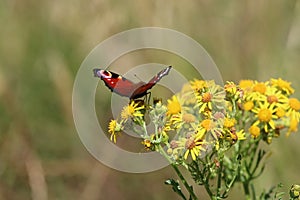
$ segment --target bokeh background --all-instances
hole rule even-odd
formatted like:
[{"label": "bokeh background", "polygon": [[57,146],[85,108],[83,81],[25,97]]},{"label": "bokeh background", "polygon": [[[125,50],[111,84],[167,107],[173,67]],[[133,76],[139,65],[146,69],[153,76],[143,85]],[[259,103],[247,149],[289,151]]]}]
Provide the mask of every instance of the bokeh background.
[{"label": "bokeh background", "polygon": [[[240,81],[240,79],[251,78],[264,81],[272,77],[279,77],[291,81],[296,91],[295,97],[300,98],[299,64],[300,60],[300,2],[296,0],[273,0],[266,1],[252,0],[206,1],[202,0],[180,1],[153,1],[89,0],[42,1],[32,0],[0,0],[0,7],[0,190],[0,199],[18,200],[75,199],[91,200],[106,199],[150,199],[154,200],[179,199],[163,182],[167,178],[176,176],[169,167],[147,174],[129,174],[116,171],[101,164],[90,155],[80,141],[73,123],[72,112],[72,86],[77,71],[82,61],[97,44],[116,33],[136,27],[153,26],[169,28],[182,32],[198,41],[210,54],[218,66],[224,80]],[[254,183],[260,188],[267,188],[281,181],[284,185],[283,190],[287,192],[291,184],[300,182],[299,168],[300,164],[299,153],[300,132],[287,137],[283,136],[267,147],[273,154],[267,161],[266,173]],[[118,63],[128,67],[149,62],[164,62],[164,57],[158,52],[149,51],[136,56],[131,56]],[[173,66],[178,70],[189,72],[190,68],[174,58]],[[230,199],[241,199],[240,188],[233,191]],[[205,192],[198,190],[200,199],[207,199]],[[99,107],[106,105],[108,100],[100,100]]]}]

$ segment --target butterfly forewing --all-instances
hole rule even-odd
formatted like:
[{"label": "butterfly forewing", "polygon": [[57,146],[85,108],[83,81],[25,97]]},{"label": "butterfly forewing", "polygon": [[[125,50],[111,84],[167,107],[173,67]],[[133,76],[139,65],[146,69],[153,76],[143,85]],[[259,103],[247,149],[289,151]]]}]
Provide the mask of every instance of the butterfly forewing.
[{"label": "butterfly forewing", "polygon": [[138,98],[143,96],[146,95],[148,90],[150,89],[165,76],[168,75],[169,72],[172,67],[170,66],[161,71],[149,81],[149,82],[142,85],[135,90],[132,95],[131,98],[132,99]]}]

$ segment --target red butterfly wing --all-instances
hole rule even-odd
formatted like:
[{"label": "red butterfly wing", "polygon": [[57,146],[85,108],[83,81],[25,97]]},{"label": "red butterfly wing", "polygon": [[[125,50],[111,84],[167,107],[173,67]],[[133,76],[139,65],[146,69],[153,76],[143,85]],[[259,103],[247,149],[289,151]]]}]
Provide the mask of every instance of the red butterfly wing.
[{"label": "red butterfly wing", "polygon": [[147,83],[143,82],[136,83],[136,84],[125,78],[113,72],[112,72],[105,70],[98,69],[94,69],[94,75],[97,77],[101,78],[104,82],[105,84],[111,91],[123,96],[129,97],[131,99],[135,99],[143,96],[147,94],[147,91],[153,87],[157,82],[161,80],[162,77],[166,76],[169,72],[171,68],[171,66],[169,66],[169,67],[161,71],[155,76]]},{"label": "red butterfly wing", "polygon": [[137,89],[135,89],[130,98],[133,99],[135,99],[143,96],[146,95],[148,90],[150,89],[165,76],[168,75],[169,71],[171,70],[172,66],[170,66],[161,71],[155,76],[147,83],[145,85],[145,83],[137,87]]},{"label": "red butterfly wing", "polygon": [[130,97],[132,93],[138,86],[139,85],[135,84],[129,80],[121,76],[120,75],[110,71],[99,69],[94,69],[94,76],[101,78],[101,80],[103,80],[105,84],[111,91],[116,93],[122,96]]}]

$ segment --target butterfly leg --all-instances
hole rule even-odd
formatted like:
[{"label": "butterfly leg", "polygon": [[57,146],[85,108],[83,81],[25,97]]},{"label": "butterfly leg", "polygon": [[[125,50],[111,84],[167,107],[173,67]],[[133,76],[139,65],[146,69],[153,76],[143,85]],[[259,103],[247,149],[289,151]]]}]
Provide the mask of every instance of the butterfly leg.
[{"label": "butterfly leg", "polygon": [[144,97],[145,107],[148,108],[150,106],[151,92],[147,92]]}]

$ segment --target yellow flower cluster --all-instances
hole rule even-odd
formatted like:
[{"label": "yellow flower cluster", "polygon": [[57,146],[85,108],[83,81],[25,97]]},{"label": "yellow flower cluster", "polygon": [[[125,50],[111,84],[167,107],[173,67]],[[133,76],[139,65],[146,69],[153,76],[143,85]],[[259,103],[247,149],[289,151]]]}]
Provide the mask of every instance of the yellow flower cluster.
[{"label": "yellow flower cluster", "polygon": [[144,139],[143,143],[147,149],[153,150],[157,150],[158,145],[167,146],[167,154],[172,161],[178,161],[195,160],[204,155],[209,150],[214,149],[218,151],[225,151],[234,145],[245,140],[263,140],[270,144],[273,137],[278,137],[283,130],[286,130],[287,134],[297,131],[300,118],[300,101],[290,96],[295,92],[290,83],[280,79],[272,79],[266,82],[260,82],[252,80],[242,80],[238,85],[232,82],[228,82],[222,87],[218,85],[213,81],[196,80],[196,79],[183,86],[182,91],[170,98],[165,106],[161,101],[157,101],[152,107],[149,107],[149,116],[155,127],[155,133],[149,135],[146,129],[144,117],[146,110],[145,106],[137,101],[132,101],[129,105],[124,107],[121,113],[121,121],[112,120],[109,125],[109,131],[112,141],[116,142],[116,133],[124,130],[125,124],[130,121],[144,128],[140,134]]},{"label": "yellow flower cluster", "polygon": [[262,82],[255,81],[251,80],[241,80],[238,86],[241,95],[241,99],[239,101],[241,109],[242,115],[247,117],[242,120],[248,120],[251,124],[248,130],[252,137],[256,138],[260,136],[262,139],[269,143],[271,142],[273,137],[278,137],[280,133],[283,129],[287,129],[287,136],[292,132],[296,132],[298,128],[298,125],[300,117],[300,103],[298,99],[290,97],[294,93],[294,89],[292,88],[290,83],[279,78],[280,79],[271,79],[270,81]]},{"label": "yellow flower cluster", "polygon": [[168,101],[167,108],[166,124],[167,130],[175,131],[176,135],[169,145],[169,148],[167,152],[173,160],[182,159],[187,160],[190,156],[192,160],[196,160],[198,157],[203,155],[207,150],[219,146],[216,148],[228,148],[234,144],[239,140],[244,140],[245,138],[244,132],[242,129],[237,131],[235,119],[226,114],[226,90],[212,81],[194,80],[184,86],[181,92],[175,95]]},{"label": "yellow flower cluster", "polygon": [[123,130],[124,130],[125,124],[128,123],[129,120],[131,120],[136,123],[141,124],[143,124],[142,123],[144,119],[144,111],[145,107],[143,104],[142,106],[140,102],[131,101],[130,104],[124,107],[121,112],[121,120],[119,121],[114,119],[110,121],[108,128],[108,132],[110,133],[110,140],[116,143],[116,139],[118,134]]}]

